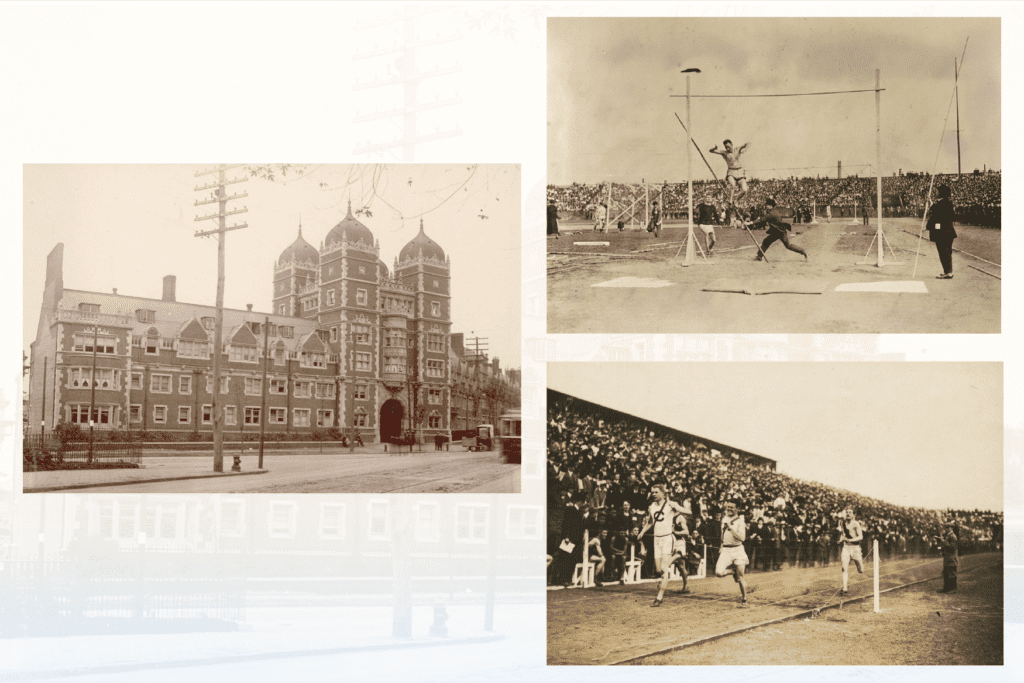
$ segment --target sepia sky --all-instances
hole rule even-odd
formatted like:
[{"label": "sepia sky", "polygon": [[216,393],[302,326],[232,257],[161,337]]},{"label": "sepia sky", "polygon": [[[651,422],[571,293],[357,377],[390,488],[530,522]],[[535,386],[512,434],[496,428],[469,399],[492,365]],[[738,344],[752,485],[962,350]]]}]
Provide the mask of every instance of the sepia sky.
[{"label": "sepia sky", "polygon": [[1003,371],[1001,363],[551,363],[547,368],[549,388],[686,432],[777,460],[779,470],[789,475],[826,484],[897,504],[935,509],[959,508],[1003,510]]},{"label": "sepia sky", "polygon": [[[302,176],[293,171],[272,181],[256,178],[228,186],[229,194],[247,193],[248,197],[228,202],[228,210],[247,207],[249,212],[228,217],[228,224],[247,223],[248,229],[227,232],[225,307],[244,310],[251,303],[256,311],[271,312],[273,266],[280,253],[297,238],[300,214],[304,239],[318,249],[331,228],[345,217],[349,196],[355,209],[369,205],[373,217],[358,216],[380,242],[380,255],[390,272],[402,247],[418,233],[420,215],[427,235],[436,241],[451,259],[453,331],[490,338],[491,357],[500,357],[502,367],[520,367],[520,172],[515,165],[305,165]],[[194,217],[216,213],[216,203],[195,207],[194,200],[206,198],[212,191],[196,192],[193,188],[215,181],[216,175],[195,177],[196,171],[215,167],[211,165],[25,165],[24,177],[24,349],[34,340],[43,292],[46,256],[58,241],[64,243],[64,288],[108,292],[116,287],[122,295],[161,298],[163,275],[176,274],[178,301],[211,305],[216,301],[217,238],[195,238],[194,231],[215,228],[214,221],[195,222]],[[228,178],[245,176],[245,168],[228,170]]]},{"label": "sepia sky", "polygon": [[[960,74],[959,99],[962,168],[965,173],[984,166],[1000,170],[1000,20],[967,18],[860,19],[856,18],[556,18],[548,21],[548,183],[686,181],[686,133],[673,114],[686,121],[685,99],[669,96],[686,94],[686,68],[702,69],[691,77],[692,134],[719,177],[724,177],[725,161],[706,151],[726,138],[750,145],[743,159],[750,178],[835,175],[840,160],[844,174],[874,175],[876,152],[874,92],[808,97],[695,99],[695,95],[752,95],[874,89],[876,68],[881,70],[882,173],[889,176],[898,171],[957,172],[954,63],[967,47]],[[693,179],[711,179],[711,174],[694,149]]]}]

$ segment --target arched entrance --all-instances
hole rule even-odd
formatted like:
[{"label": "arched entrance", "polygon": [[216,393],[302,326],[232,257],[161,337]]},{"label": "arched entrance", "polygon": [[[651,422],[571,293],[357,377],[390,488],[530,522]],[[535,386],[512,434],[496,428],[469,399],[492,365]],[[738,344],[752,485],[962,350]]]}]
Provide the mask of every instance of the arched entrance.
[{"label": "arched entrance", "polygon": [[402,423],[404,415],[404,408],[401,402],[396,399],[389,399],[382,404],[380,411],[380,437],[382,442],[390,442],[401,437],[402,431]]}]

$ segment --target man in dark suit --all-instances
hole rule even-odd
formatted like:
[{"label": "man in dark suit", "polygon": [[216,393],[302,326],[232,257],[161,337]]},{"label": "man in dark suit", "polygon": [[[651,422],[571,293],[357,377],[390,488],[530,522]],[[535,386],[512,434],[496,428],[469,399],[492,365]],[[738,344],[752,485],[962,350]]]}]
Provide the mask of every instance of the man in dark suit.
[{"label": "man in dark suit", "polygon": [[766,215],[754,225],[755,229],[765,228],[767,232],[756,259],[760,261],[769,247],[776,241],[781,241],[788,250],[801,254],[807,261],[808,253],[800,247],[790,243],[787,233],[790,229],[790,225],[783,221],[775,200],[770,197],[765,200]]},{"label": "man in dark suit", "polygon": [[943,589],[937,592],[946,593],[956,592],[957,587],[957,579],[959,562],[958,557],[958,540],[955,530],[955,522],[949,519],[945,524],[944,536],[940,539],[943,559]]},{"label": "man in dark suit", "polygon": [[958,236],[953,226],[954,216],[954,207],[951,200],[951,189],[945,185],[940,185],[937,190],[939,198],[929,209],[926,222],[930,240],[935,243],[943,270],[941,275],[936,276],[937,279],[953,279],[952,255],[953,240]]}]

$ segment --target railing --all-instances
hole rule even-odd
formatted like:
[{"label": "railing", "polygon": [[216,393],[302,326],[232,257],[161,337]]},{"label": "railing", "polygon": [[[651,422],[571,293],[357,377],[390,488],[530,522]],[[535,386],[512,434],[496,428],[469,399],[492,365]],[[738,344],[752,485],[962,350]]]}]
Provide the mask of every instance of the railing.
[{"label": "railing", "polygon": [[132,327],[135,323],[134,318],[128,315],[106,314],[94,314],[86,313],[76,310],[59,309],[57,312],[57,320],[65,322],[87,322],[101,324]]},{"label": "railing", "polygon": [[91,442],[89,431],[79,428],[63,428],[49,431],[25,431],[23,438],[23,454],[25,471],[32,471],[58,469],[71,469],[68,464],[95,464],[99,463],[116,464],[139,464],[142,447],[141,437],[135,432],[111,432],[107,430],[95,430]]}]

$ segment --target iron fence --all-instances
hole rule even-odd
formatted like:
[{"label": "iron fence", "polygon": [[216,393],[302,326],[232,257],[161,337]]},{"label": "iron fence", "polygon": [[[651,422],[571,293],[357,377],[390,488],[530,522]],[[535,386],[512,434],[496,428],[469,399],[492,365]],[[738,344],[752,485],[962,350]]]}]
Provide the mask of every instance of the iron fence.
[{"label": "iron fence", "polygon": [[26,471],[69,468],[78,465],[117,464],[140,464],[142,440],[134,432],[116,432],[97,431],[91,435],[85,430],[58,430],[25,431],[23,438],[23,457]]}]

